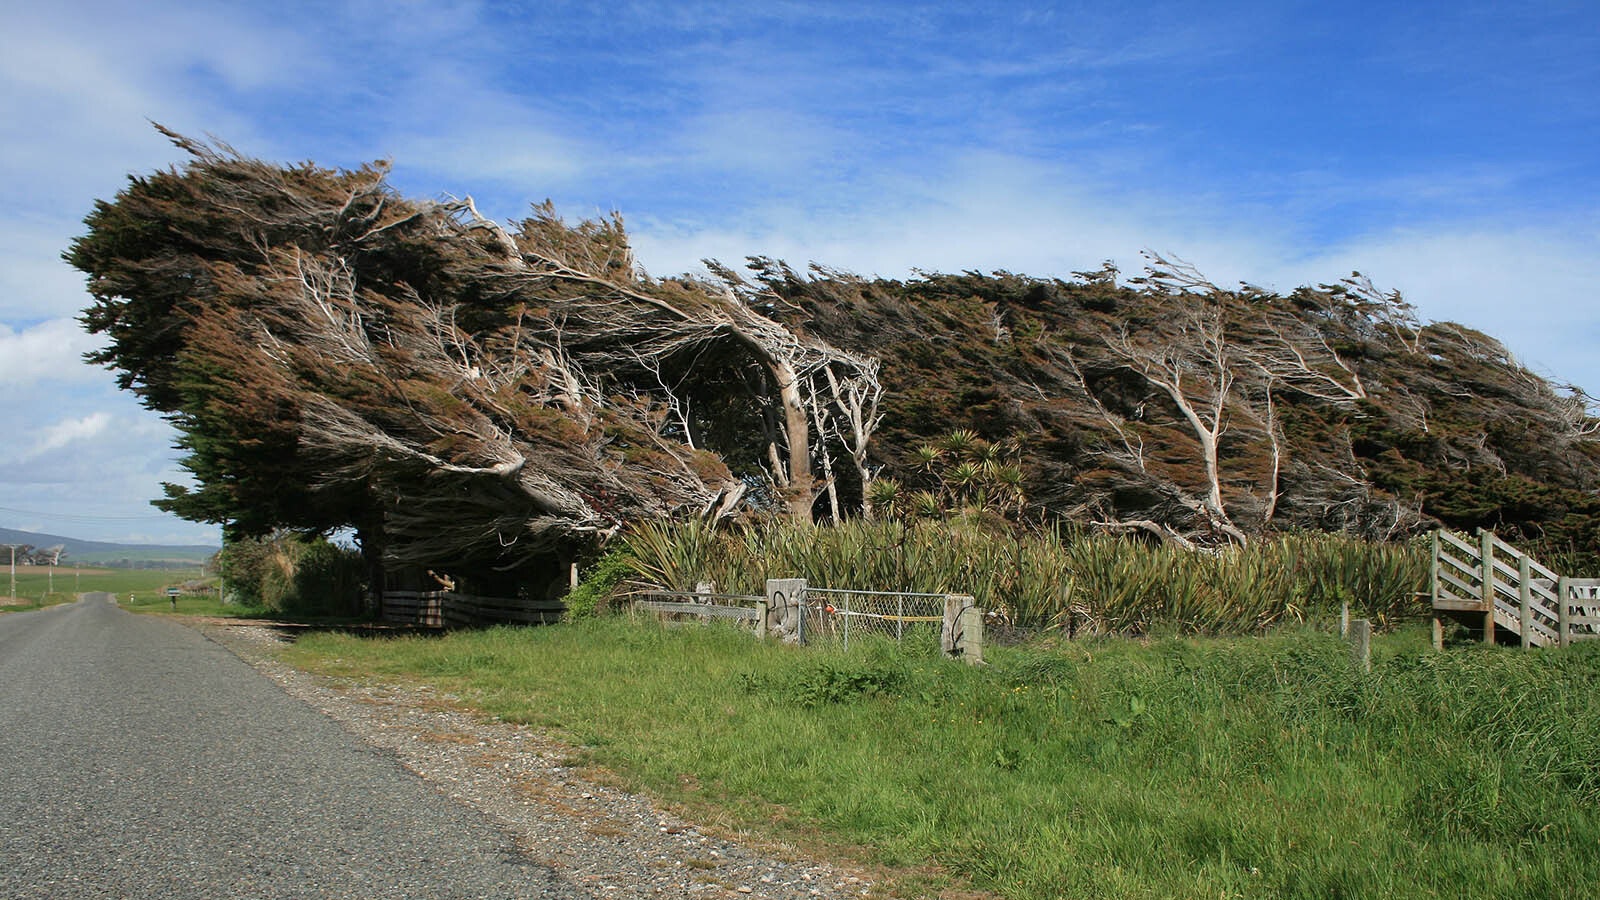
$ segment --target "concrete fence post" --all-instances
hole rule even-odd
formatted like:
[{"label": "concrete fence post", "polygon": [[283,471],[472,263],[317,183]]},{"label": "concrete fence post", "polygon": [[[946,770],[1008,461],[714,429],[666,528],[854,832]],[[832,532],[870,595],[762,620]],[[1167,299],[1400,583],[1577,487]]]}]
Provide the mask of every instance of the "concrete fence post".
[{"label": "concrete fence post", "polygon": [[[709,595],[715,593],[715,583],[708,581],[698,581],[695,586],[694,592],[696,602],[709,606],[713,602]],[[704,612],[698,617],[704,622],[710,622],[712,615],[708,612]]]},{"label": "concrete fence post", "polygon": [[788,642],[804,643],[804,611],[806,579],[789,579],[768,579],[766,585],[767,631]]},{"label": "concrete fence post", "polygon": [[952,659],[960,658],[971,664],[982,664],[983,614],[970,595],[946,595],[941,632],[941,646],[945,655]]}]

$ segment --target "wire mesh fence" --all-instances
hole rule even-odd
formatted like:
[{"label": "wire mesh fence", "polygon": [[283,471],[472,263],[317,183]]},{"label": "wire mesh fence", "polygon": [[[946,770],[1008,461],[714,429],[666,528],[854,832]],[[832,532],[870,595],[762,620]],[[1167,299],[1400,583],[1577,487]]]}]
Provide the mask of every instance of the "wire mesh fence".
[{"label": "wire mesh fence", "polygon": [[847,651],[852,641],[884,638],[902,643],[914,641],[937,644],[944,619],[946,594],[866,591],[807,587],[805,593],[806,601],[802,608],[805,619],[803,631],[806,643],[837,643]]}]

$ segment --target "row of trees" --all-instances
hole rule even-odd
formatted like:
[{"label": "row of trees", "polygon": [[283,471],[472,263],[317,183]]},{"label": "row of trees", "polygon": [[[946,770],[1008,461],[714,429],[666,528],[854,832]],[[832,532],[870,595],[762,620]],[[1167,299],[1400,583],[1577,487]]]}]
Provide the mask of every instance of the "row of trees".
[{"label": "row of trees", "polygon": [[1185,545],[1246,541],[1278,529],[1311,528],[1393,538],[1434,520],[1591,542],[1600,521],[1594,421],[1581,391],[1559,389],[1522,368],[1493,339],[1457,325],[1420,322],[1403,300],[1359,278],[1280,295],[1250,287],[1222,289],[1179,262],[1152,255],[1144,277],[1124,280],[1112,265],[1065,280],[969,273],[887,281],[754,257],[750,277],[710,262],[711,277],[651,278],[635,264],[620,217],[564,223],[547,202],[511,228],[484,219],[471,199],[419,202],[394,192],[380,163],[351,171],[274,165],[168,133],[191,157],[186,166],[133,179],[112,201],[98,203],[66,257],[87,275],[94,301],[82,321],[108,343],[91,357],[176,426],[196,487],[169,486],[159,506],[191,519],[221,523],[230,541],[290,529],[313,534],[352,528],[377,580],[380,560],[474,575],[481,589],[551,571],[637,520],[690,516],[717,519],[755,508],[795,518],[927,514],[976,505],[1013,520],[1073,518]]},{"label": "row of trees", "polygon": [[1179,544],[1238,543],[1269,532],[1296,529],[1337,531],[1380,539],[1407,535],[1436,521],[1458,528],[1488,527],[1559,548],[1600,547],[1600,446],[1590,398],[1579,389],[1551,383],[1522,367],[1498,341],[1458,324],[1421,322],[1399,294],[1381,292],[1362,276],[1280,295],[1249,286],[1221,289],[1184,264],[1151,254],[1145,276],[1124,280],[1112,265],[1065,280],[997,274],[924,275],[911,281],[853,279],[819,271],[807,278],[771,261],[757,260],[758,278],[779,296],[795,322],[846,347],[873,348],[883,362],[885,390],[878,447],[885,477],[916,484],[952,428],[973,432],[966,444],[1012,447],[1033,513],[1151,534]]},{"label": "row of trees", "polygon": [[58,566],[67,555],[63,544],[41,549],[33,544],[0,544],[0,548],[6,552],[5,560],[8,564],[14,558],[17,565],[48,566]]}]

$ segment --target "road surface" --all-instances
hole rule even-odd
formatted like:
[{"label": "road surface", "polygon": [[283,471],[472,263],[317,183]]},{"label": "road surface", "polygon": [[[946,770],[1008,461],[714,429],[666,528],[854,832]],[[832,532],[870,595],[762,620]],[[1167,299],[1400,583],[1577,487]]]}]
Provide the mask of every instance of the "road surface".
[{"label": "road surface", "polygon": [[0,616],[0,898],[416,898],[578,898],[590,896],[520,854],[509,838],[481,815],[428,788],[389,756],[353,738],[324,716],[290,697],[224,649],[178,623],[123,612],[106,594],[92,594],[75,604]]}]

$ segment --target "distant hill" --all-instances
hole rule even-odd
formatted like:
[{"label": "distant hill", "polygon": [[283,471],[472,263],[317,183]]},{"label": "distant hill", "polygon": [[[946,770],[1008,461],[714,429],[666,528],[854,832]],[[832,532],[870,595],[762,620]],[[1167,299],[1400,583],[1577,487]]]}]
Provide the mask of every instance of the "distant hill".
[{"label": "distant hill", "polygon": [[[158,566],[162,564],[185,565],[199,565],[218,551],[219,547],[199,545],[159,545],[125,544],[84,540],[58,535],[0,528],[0,544],[30,544],[40,548],[65,545],[64,564],[118,564],[138,566]],[[4,555],[0,553],[0,562],[6,561]]]}]

